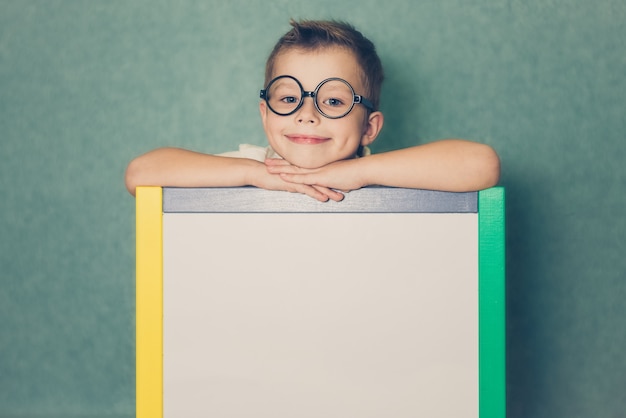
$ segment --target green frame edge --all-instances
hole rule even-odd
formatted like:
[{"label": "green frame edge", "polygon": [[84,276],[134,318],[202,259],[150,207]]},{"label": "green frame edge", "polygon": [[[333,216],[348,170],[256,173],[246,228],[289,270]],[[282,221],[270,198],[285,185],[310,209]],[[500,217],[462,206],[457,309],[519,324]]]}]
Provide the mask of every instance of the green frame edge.
[{"label": "green frame edge", "polygon": [[506,290],[505,267],[505,191],[501,186],[479,191],[478,200],[479,247],[479,418],[504,418],[506,414]]}]

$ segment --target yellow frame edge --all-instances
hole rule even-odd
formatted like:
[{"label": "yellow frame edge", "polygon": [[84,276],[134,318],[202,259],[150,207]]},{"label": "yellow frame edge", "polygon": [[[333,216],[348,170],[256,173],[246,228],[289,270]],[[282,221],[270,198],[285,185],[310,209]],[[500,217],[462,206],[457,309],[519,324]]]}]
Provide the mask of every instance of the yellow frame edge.
[{"label": "yellow frame edge", "polygon": [[162,240],[163,236],[162,215],[162,187],[138,187],[136,194],[136,418],[157,418],[163,416],[163,270]]}]

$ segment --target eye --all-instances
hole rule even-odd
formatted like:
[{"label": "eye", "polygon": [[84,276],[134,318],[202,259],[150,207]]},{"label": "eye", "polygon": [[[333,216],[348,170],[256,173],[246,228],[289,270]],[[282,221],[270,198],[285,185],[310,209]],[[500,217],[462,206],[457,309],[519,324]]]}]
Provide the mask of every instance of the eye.
[{"label": "eye", "polygon": [[296,97],[292,96],[286,96],[280,99],[280,101],[288,104],[292,104],[300,102],[298,101],[300,100]]},{"label": "eye", "polygon": [[333,107],[343,106],[345,104],[344,103],[341,99],[337,98],[331,98],[333,97],[326,99],[323,103],[326,105]]}]

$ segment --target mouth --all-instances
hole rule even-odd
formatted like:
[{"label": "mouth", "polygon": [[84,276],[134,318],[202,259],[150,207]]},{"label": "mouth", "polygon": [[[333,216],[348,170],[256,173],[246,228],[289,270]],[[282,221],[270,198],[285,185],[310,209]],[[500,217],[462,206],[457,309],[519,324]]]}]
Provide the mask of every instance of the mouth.
[{"label": "mouth", "polygon": [[320,144],[326,142],[331,138],[312,135],[290,134],[285,137],[290,141],[297,144],[309,145],[313,145]]}]

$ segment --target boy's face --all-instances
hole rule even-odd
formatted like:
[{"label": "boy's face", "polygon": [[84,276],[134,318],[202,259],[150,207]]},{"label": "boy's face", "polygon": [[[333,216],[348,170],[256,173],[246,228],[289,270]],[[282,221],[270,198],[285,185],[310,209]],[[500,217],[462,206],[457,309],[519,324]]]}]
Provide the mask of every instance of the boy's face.
[{"label": "boy's face", "polygon": [[[301,107],[293,114],[286,116],[277,115],[270,110],[264,100],[259,104],[263,124],[269,143],[276,152],[292,164],[304,168],[317,168],[335,161],[353,158],[360,145],[369,145],[376,137],[382,126],[382,113],[373,111],[368,117],[366,108],[360,104],[356,104],[348,115],[339,119],[329,119],[320,114],[316,109],[312,98],[306,97]],[[366,95],[361,80],[359,66],[352,52],[339,48],[326,48],[315,51],[305,51],[297,49],[290,49],[277,56],[272,76],[289,75],[299,80],[305,91],[313,91],[319,83],[328,78],[337,77],[348,81],[357,94]]]}]

